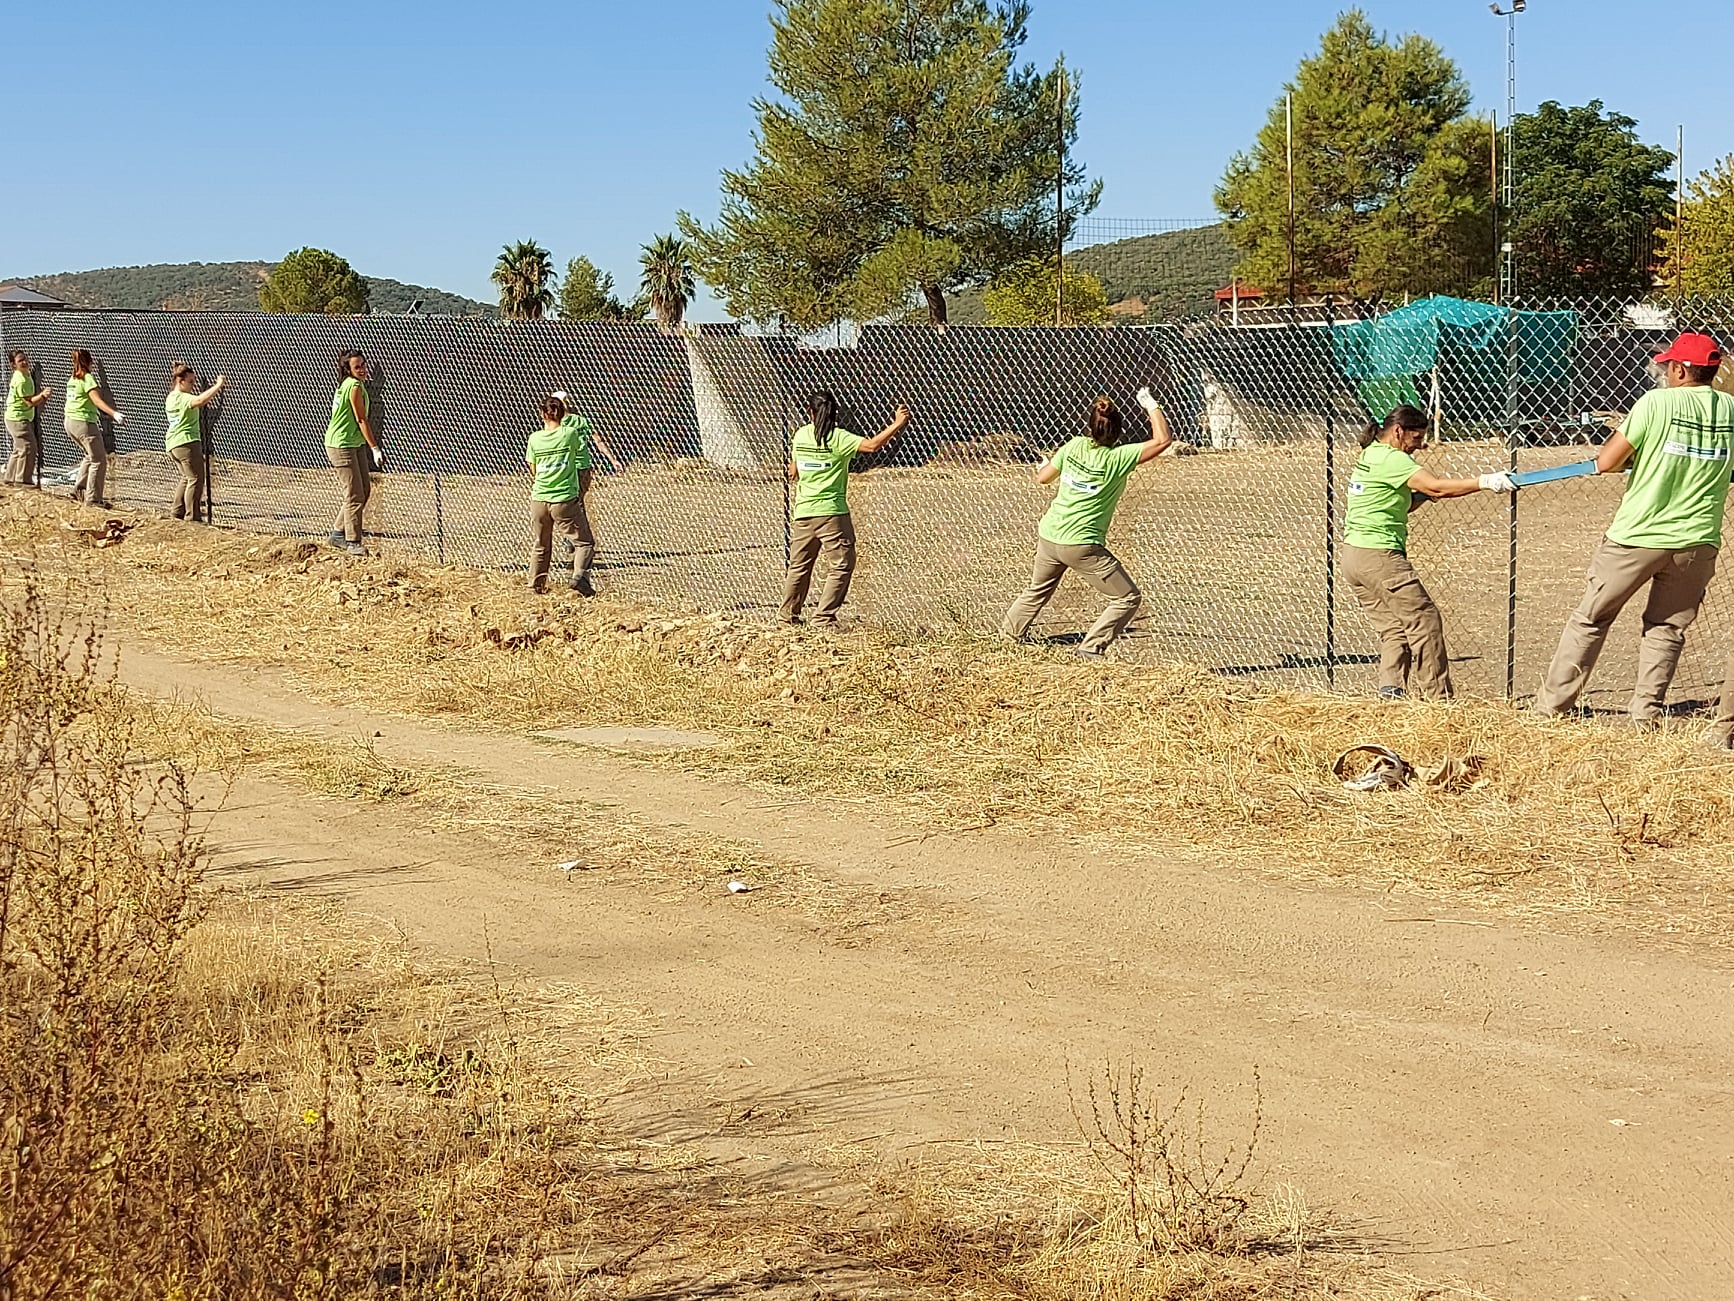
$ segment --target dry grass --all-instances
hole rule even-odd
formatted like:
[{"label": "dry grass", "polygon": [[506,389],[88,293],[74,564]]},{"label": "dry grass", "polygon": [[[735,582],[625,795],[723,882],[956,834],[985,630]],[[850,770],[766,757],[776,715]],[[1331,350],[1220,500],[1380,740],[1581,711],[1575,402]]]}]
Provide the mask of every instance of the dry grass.
[{"label": "dry grass", "polygon": [[[1115,1216],[1121,1190],[1060,1175],[1034,1161],[995,1172],[991,1205],[971,1189],[968,1165],[867,1171],[847,1205],[818,1205],[710,1157],[701,1142],[658,1145],[606,1127],[595,1102],[644,1072],[643,1021],[563,986],[521,986],[493,968],[433,968],[349,918],[281,900],[210,893],[189,792],[199,777],[162,746],[185,717],[141,708],[103,678],[101,634],[61,624],[27,583],[10,585],[0,611],[0,732],[8,753],[6,818],[0,836],[0,1136],[0,1299],[17,1301],[79,1296],[215,1298],[573,1298],[812,1295],[1166,1299],[1263,1297],[1388,1299],[1437,1296],[1326,1243],[1291,1199],[1261,1213],[1275,1229],[1157,1250]],[[394,769],[371,756],[306,748],[270,760],[309,785],[349,798],[413,800],[462,783],[454,774]],[[262,762],[221,728],[194,725],[180,735],[184,753],[236,773]]]},{"label": "dry grass", "polygon": [[[1269,690],[1179,666],[1103,668],[974,639],[905,639],[863,630],[831,639],[770,629],[721,615],[652,611],[562,596],[535,602],[504,576],[377,559],[355,564],[314,545],[147,521],[120,546],[94,551],[62,528],[60,505],[11,497],[0,520],[6,539],[81,602],[111,598],[121,625],[184,656],[287,666],[311,693],[486,727],[667,724],[715,731],[728,744],[657,761],[799,791],[851,789],[861,801],[893,800],[934,827],[980,827],[995,821],[1233,857],[1277,872],[1452,894],[1499,906],[1616,920],[1666,939],[1724,944],[1734,932],[1726,880],[1734,849],[1734,763],[1699,749],[1691,731],[1643,736],[1613,725],[1537,721],[1495,701],[1392,708],[1361,699]],[[1347,796],[1329,772],[1338,751],[1368,739],[1386,743],[1420,765],[1474,757],[1480,777],[1465,788],[1422,788],[1376,796]]]}]

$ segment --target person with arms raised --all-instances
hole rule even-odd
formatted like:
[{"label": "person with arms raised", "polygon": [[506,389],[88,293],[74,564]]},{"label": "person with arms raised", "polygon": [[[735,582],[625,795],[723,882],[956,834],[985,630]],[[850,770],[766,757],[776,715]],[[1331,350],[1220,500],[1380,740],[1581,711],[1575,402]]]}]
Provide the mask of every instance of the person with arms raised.
[{"label": "person with arms raised", "polygon": [[890,424],[877,435],[865,439],[837,425],[837,399],[828,391],[819,391],[808,400],[809,422],[793,435],[787,474],[795,489],[791,510],[790,557],[781,609],[782,623],[799,624],[821,550],[831,563],[812,623],[823,628],[834,628],[850,586],[856,558],[856,536],[847,500],[848,472],[856,454],[877,452],[909,424],[910,412],[900,403]]},{"label": "person with arms raised", "polygon": [[1146,387],[1136,395],[1148,418],[1151,436],[1139,442],[1123,443],[1123,417],[1109,397],[1097,398],[1086,417],[1086,432],[1069,440],[1035,471],[1037,485],[1059,484],[1052,504],[1039,523],[1035,557],[1029,585],[1008,610],[999,629],[1005,639],[1022,642],[1069,569],[1112,599],[1074,652],[1083,659],[1101,659],[1110,645],[1123,634],[1140,607],[1142,596],[1138,586],[1106,543],[1113,515],[1131,474],[1172,446],[1172,431],[1159,404]]}]

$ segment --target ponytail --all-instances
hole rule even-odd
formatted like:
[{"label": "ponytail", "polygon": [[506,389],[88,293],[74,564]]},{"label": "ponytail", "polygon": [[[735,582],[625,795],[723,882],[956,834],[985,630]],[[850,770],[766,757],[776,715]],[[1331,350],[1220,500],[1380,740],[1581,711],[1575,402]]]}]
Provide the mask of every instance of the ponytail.
[{"label": "ponytail", "polygon": [[544,420],[556,423],[561,422],[567,413],[564,403],[558,398],[549,396],[542,400],[539,409],[540,413]]},{"label": "ponytail", "polygon": [[807,408],[816,444],[822,448],[828,448],[830,435],[836,426],[837,412],[837,401],[833,394],[825,389],[811,395]]},{"label": "ponytail", "polygon": [[1091,408],[1086,421],[1088,436],[1100,447],[1114,447],[1120,442],[1123,430],[1122,416],[1110,398],[1105,396],[1097,398]]},{"label": "ponytail", "polygon": [[1426,431],[1431,425],[1425,413],[1413,406],[1405,404],[1394,408],[1382,422],[1374,422],[1367,424],[1358,436],[1358,443],[1364,449],[1387,433],[1395,429],[1410,431]]}]

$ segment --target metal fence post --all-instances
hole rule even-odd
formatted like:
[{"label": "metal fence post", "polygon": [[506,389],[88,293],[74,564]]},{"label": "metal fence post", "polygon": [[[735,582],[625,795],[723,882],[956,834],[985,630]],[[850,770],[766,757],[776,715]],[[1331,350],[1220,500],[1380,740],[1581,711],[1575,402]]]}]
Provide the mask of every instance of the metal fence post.
[{"label": "metal fence post", "polygon": [[435,514],[435,532],[437,563],[442,566],[446,565],[443,521],[443,507],[441,477],[437,470],[432,474]]},{"label": "metal fence post", "polygon": [[[1327,389],[1325,396],[1325,494],[1324,498],[1326,623],[1325,630],[1325,650],[1327,685],[1334,690],[1336,683],[1335,622],[1335,539],[1334,526],[1335,504],[1334,480],[1335,470],[1335,437],[1334,404]],[[1327,344],[1334,359],[1334,298],[1328,294],[1325,299],[1325,322],[1327,333]]]},{"label": "metal fence post", "polygon": [[[1518,493],[1507,493],[1508,533],[1508,581],[1506,621],[1505,697],[1511,700],[1515,695],[1517,627],[1519,537]],[[1518,470],[1520,435],[1517,422],[1518,316],[1516,307],[1509,306],[1506,402],[1506,427],[1509,471]]]},{"label": "metal fence post", "polygon": [[792,434],[789,409],[789,396],[785,382],[782,388],[783,462],[777,469],[782,482],[783,510],[783,544],[785,571],[789,568],[792,558],[792,490],[787,467],[792,458]]}]

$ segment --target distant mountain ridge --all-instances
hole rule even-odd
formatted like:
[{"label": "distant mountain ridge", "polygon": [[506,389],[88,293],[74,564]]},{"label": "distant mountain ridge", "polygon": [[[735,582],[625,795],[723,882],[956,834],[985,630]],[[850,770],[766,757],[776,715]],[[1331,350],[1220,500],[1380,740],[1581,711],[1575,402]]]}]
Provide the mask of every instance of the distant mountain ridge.
[{"label": "distant mountain ridge", "polygon": [[[1159,322],[1202,315],[1214,308],[1216,291],[1230,284],[1240,255],[1229,240],[1225,222],[1090,245],[1067,252],[1067,268],[1091,272],[1100,278],[1110,303],[1144,307],[1143,312],[1129,311],[1123,315],[1131,321]],[[987,320],[981,289],[970,289],[950,298],[951,320],[958,324],[980,324]]]},{"label": "distant mountain ridge", "polygon": [[[258,311],[258,288],[274,264],[265,262],[190,263],[109,268],[10,278],[78,307],[132,310]],[[496,306],[437,289],[404,283],[387,278],[367,277],[374,312],[404,313],[420,298],[420,312],[429,315],[495,315]]]}]

